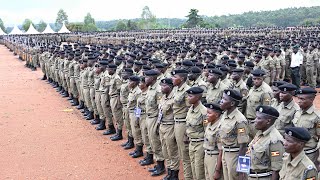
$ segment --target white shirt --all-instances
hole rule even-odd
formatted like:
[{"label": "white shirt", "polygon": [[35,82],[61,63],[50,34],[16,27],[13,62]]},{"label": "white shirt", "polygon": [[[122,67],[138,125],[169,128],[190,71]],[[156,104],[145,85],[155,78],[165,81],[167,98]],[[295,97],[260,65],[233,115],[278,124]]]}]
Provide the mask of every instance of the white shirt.
[{"label": "white shirt", "polygon": [[291,62],[290,67],[292,68],[300,66],[303,62],[303,54],[302,56],[301,51],[300,53],[299,51],[295,54],[293,51],[291,57]]}]

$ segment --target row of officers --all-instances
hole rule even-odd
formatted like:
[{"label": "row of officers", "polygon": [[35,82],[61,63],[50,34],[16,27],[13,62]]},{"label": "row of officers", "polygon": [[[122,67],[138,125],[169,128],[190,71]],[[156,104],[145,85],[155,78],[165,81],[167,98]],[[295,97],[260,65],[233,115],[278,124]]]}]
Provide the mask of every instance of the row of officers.
[{"label": "row of officers", "polygon": [[[140,62],[133,61],[130,57],[123,59],[107,58],[97,61],[98,57],[89,54],[86,58],[80,51],[70,52],[50,50],[46,51],[42,49],[39,55],[40,66],[45,75],[44,78],[65,97],[69,97],[70,102],[83,112],[85,118],[93,124],[97,124],[96,129],[101,130],[108,129],[102,133],[110,136],[111,140],[115,141],[123,139],[122,129],[125,124],[128,141],[122,145],[126,149],[136,148],[128,154],[135,159],[144,155],[143,146],[145,146],[146,155],[139,163],[143,166],[153,164],[156,160],[156,165],[152,168],[148,169],[153,177],[168,172],[163,179],[178,179],[181,159],[184,179],[316,179],[319,167],[319,156],[320,114],[313,104],[317,91],[310,87],[299,88],[295,85],[282,81],[273,82],[271,88],[265,81],[265,72],[260,69],[254,69],[254,63],[245,62],[245,68],[235,68],[231,70],[223,65],[209,66],[204,70],[199,67],[176,63],[174,68],[169,68],[162,63],[157,62],[148,66]],[[249,169],[247,173],[241,172],[241,164],[239,157],[249,157]]]}]

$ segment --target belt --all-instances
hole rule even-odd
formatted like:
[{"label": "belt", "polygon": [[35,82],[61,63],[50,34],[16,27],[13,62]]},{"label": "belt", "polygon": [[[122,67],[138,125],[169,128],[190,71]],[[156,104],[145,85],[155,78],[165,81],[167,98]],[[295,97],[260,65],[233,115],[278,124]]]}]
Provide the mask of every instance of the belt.
[{"label": "belt", "polygon": [[205,149],[206,154],[209,155],[217,155],[220,153],[218,151],[214,150]]},{"label": "belt", "polygon": [[257,177],[255,178],[263,177],[267,177],[272,175],[272,171],[266,172],[261,172],[261,173],[250,171],[249,177]]},{"label": "belt", "polygon": [[254,123],[254,120],[256,119],[252,118],[247,118],[250,123]]},{"label": "belt", "polygon": [[175,118],[174,117],[175,123],[179,124],[177,123],[186,123],[186,119],[185,121],[186,118]]},{"label": "belt", "polygon": [[186,121],[175,121],[176,124],[182,123],[186,123]]},{"label": "belt", "polygon": [[291,69],[300,68],[300,66],[295,66],[297,67],[290,67]]},{"label": "belt", "polygon": [[118,94],[114,94],[109,96],[112,98],[114,98],[118,97]]},{"label": "belt", "polygon": [[202,138],[198,138],[200,139],[196,138],[190,138],[190,142],[203,142],[205,140]]},{"label": "belt", "polygon": [[240,148],[238,147],[233,147],[223,146],[223,150],[226,152],[239,152]]},{"label": "belt", "polygon": [[309,149],[304,150],[305,152],[305,154],[311,154],[319,150],[317,149],[319,148],[315,147],[317,148]]},{"label": "belt", "polygon": [[172,122],[168,121],[169,122],[162,121],[161,124],[164,125],[174,125],[174,124],[173,120]]}]

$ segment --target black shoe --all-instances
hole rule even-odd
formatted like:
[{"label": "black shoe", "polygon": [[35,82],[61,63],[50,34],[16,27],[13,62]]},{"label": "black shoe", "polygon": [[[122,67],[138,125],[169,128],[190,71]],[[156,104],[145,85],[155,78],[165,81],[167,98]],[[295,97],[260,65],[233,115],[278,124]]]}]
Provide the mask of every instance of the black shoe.
[{"label": "black shoe", "polygon": [[158,164],[154,165],[154,167],[150,168],[148,168],[148,172],[154,172],[157,168],[158,165],[156,165]]},{"label": "black shoe", "polygon": [[128,139],[128,143],[127,143],[125,147],[124,145],[124,149],[130,149],[134,148],[134,138],[129,136]]},{"label": "black shoe", "polygon": [[68,91],[65,91],[62,95],[63,98],[69,97],[69,95]]},{"label": "black shoe", "polygon": [[70,92],[68,99],[66,100],[70,100],[69,101],[74,99],[72,94]]},{"label": "black shoe", "polygon": [[75,108],[79,109],[79,110],[84,108],[84,102],[82,101],[80,101],[80,104]]},{"label": "black shoe", "polygon": [[129,142],[129,135],[126,142],[121,144],[120,146],[123,147],[125,147]]},{"label": "black shoe", "polygon": [[42,80],[46,80],[47,78],[45,74],[41,79]]},{"label": "black shoe", "polygon": [[87,108],[85,107],[79,111],[84,114],[87,112]]},{"label": "black shoe", "polygon": [[148,154],[146,156],[143,160],[139,161],[139,163],[142,167],[143,166],[149,165],[154,163],[153,156],[153,154],[146,153]]},{"label": "black shoe", "polygon": [[61,86],[58,86],[56,91],[59,92],[63,89],[62,88]]},{"label": "black shoe", "polygon": [[104,133],[103,131],[103,135],[109,135],[117,133],[116,132],[114,125],[109,125],[108,128],[109,126],[108,131],[107,129]]},{"label": "black shoe", "polygon": [[105,120],[100,120],[100,122],[98,126],[96,126],[96,130],[102,130],[106,129],[105,122]]},{"label": "black shoe", "polygon": [[53,82],[52,84],[53,88],[55,88],[59,87],[57,83]]},{"label": "black shoe", "polygon": [[161,180],[171,180],[172,174],[172,170],[168,168],[167,169],[167,175]]},{"label": "black shoe", "polygon": [[129,154],[132,158],[136,158],[144,156],[143,155],[143,146],[139,145],[136,145],[136,150],[132,152],[134,153],[132,154],[129,153]]},{"label": "black shoe", "polygon": [[151,173],[151,176],[159,176],[163,174],[164,172],[165,174],[165,170],[164,161],[157,161],[157,166],[156,170]]},{"label": "black shoe", "polygon": [[32,72],[33,71],[36,71],[38,69],[35,67],[31,67]]},{"label": "black shoe", "polygon": [[101,120],[99,118],[98,119],[96,114],[96,118],[90,122],[93,126],[94,125],[99,124]]},{"label": "black shoe", "polygon": [[77,98],[74,98],[72,104],[70,105],[74,106],[78,106],[79,104],[79,102]]},{"label": "black shoe", "polygon": [[170,180],[179,180],[179,170],[171,170],[171,176]]},{"label": "black shoe", "polygon": [[114,141],[122,140],[123,138],[122,134],[122,130],[118,130],[116,134],[116,135],[110,137],[111,140]]},{"label": "black shoe", "polygon": [[94,112],[93,111],[89,111],[89,113],[86,117],[86,120],[90,120],[94,119]]}]

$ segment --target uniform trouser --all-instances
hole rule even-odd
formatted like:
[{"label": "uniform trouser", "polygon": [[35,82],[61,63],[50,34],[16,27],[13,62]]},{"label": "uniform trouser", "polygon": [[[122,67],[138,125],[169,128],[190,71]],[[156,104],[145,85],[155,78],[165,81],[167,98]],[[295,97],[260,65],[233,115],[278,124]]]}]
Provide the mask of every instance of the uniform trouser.
[{"label": "uniform trouser", "polygon": [[179,158],[178,149],[174,133],[174,124],[170,125],[160,124],[159,132],[160,136],[161,143],[162,147],[162,152],[165,159],[167,168],[168,168],[175,171],[178,170],[179,170],[179,162],[180,164]]},{"label": "uniform trouser", "polygon": [[[206,180],[214,180],[213,178],[214,176],[217,163],[218,155],[208,155],[206,152],[204,158],[204,162],[205,174]],[[223,173],[220,174],[223,175]]]},{"label": "uniform trouser", "polygon": [[90,89],[88,88],[84,88],[83,91],[83,93],[85,104],[89,111],[92,111],[93,110],[90,96]]},{"label": "uniform trouser", "polygon": [[95,102],[97,111],[97,115],[99,115],[100,119],[104,119],[105,118],[102,106],[101,95],[103,94],[99,91],[95,91]]},{"label": "uniform trouser", "polygon": [[237,174],[236,169],[238,158],[238,152],[227,152],[223,151],[222,159],[223,171],[223,175],[225,180],[237,180],[238,178],[238,172]]},{"label": "uniform trouser", "polygon": [[302,64],[301,64],[300,68],[301,80],[304,82],[308,81],[307,80],[306,68],[306,64],[304,63]]},{"label": "uniform trouser", "polygon": [[200,180],[205,179],[204,160],[204,154],[203,141],[201,142],[190,142],[189,145],[189,154],[191,163],[193,179],[198,180]]},{"label": "uniform trouser", "polygon": [[139,120],[139,123],[141,131],[143,143],[145,145],[146,151],[147,152],[150,154],[154,154],[153,153],[150,143],[148,135],[148,131],[146,121],[146,115],[145,113],[141,113]]},{"label": "uniform trouser", "polygon": [[94,87],[90,87],[90,98],[92,106],[92,111],[93,109],[94,114],[98,114],[97,108],[95,100],[95,88]]},{"label": "uniform trouser", "polygon": [[70,80],[70,91],[75,99],[76,98],[78,97],[78,92],[76,83],[76,79],[73,77],[71,77]]},{"label": "uniform trouser", "polygon": [[317,76],[315,72],[315,68],[312,66],[306,66],[306,81],[309,85],[311,87],[315,88],[317,84],[316,79]]},{"label": "uniform trouser", "polygon": [[114,118],[116,123],[117,123],[117,126],[118,130],[122,130],[123,126],[123,120],[122,105],[121,105],[119,96],[115,96],[117,97],[112,97],[110,98],[110,102],[113,118]]},{"label": "uniform trouser", "polygon": [[[163,161],[164,159],[162,151],[162,148],[159,133],[159,125],[157,122],[157,115],[156,117],[148,117],[148,115],[146,119],[147,123],[148,133],[151,146],[153,151],[154,157],[156,161]],[[153,114],[151,115],[153,116]]]},{"label": "uniform trouser", "polygon": [[72,93],[70,85],[70,79],[69,74],[65,74],[66,83],[66,87],[67,87],[69,93]]},{"label": "uniform trouser", "polygon": [[37,57],[36,59],[33,55],[32,59],[31,63],[32,61],[32,66],[35,67],[37,67],[37,62],[38,64],[37,59]]},{"label": "uniform trouser", "polygon": [[60,71],[56,70],[54,72],[54,78],[57,83],[61,86],[61,82],[59,76],[59,72]]},{"label": "uniform trouser", "polygon": [[285,68],[285,74],[284,78],[287,79],[291,79],[291,71],[290,67],[286,65]]},{"label": "uniform trouser", "polygon": [[78,94],[79,95],[75,97],[78,97],[80,101],[84,101],[83,93],[83,89],[81,88],[81,84],[80,79],[76,79],[75,82],[76,82],[76,86]]},{"label": "uniform trouser", "polygon": [[298,67],[294,67],[296,68],[291,68],[291,74],[292,84],[296,85],[299,89],[300,85],[300,68]]},{"label": "uniform trouser", "polygon": [[44,74],[46,75],[47,74],[46,71],[45,65],[44,61],[40,61],[40,66],[43,73]]},{"label": "uniform trouser", "polygon": [[184,139],[185,134],[186,130],[186,124],[185,122],[179,123],[175,122],[174,128],[176,143],[177,141],[178,150],[180,159],[182,160],[184,177],[185,180],[189,180],[193,179],[191,167],[191,165],[189,153],[189,145],[184,143],[183,139]]},{"label": "uniform trouser", "polygon": [[134,112],[129,112],[129,116],[131,128],[132,136],[134,139],[134,143],[137,145],[142,146],[143,144],[142,136],[141,131],[139,119],[136,118],[138,117],[136,117]]},{"label": "uniform trouser", "polygon": [[128,136],[132,137],[132,131],[130,123],[129,114],[129,109],[127,108],[127,104],[122,104],[123,109],[122,107],[123,116],[121,117],[123,117],[123,121],[126,127],[126,131],[128,135]]},{"label": "uniform trouser", "polygon": [[109,95],[104,93],[102,93],[101,98],[101,104],[103,112],[103,115],[99,118],[104,119],[106,118],[106,121],[109,126],[112,125],[113,125],[112,111],[111,109]]}]

